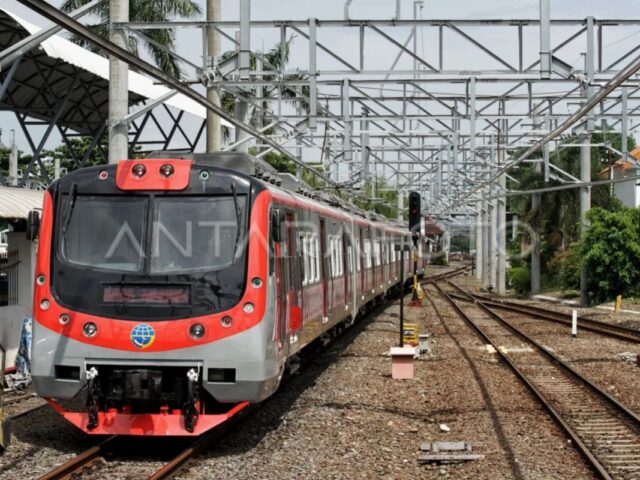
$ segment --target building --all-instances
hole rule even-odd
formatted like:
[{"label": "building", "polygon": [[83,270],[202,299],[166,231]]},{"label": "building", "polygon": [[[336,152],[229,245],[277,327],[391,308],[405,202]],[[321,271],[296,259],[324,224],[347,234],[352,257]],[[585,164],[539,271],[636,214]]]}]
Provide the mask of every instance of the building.
[{"label": "building", "polygon": [[[631,208],[640,207],[640,180],[636,179],[619,182],[612,185],[613,194],[626,206]],[[640,169],[637,165],[627,160],[619,159],[612,165],[607,167],[600,172],[599,176],[603,178],[616,179],[622,179],[630,177],[634,177],[640,174]],[[640,146],[630,152],[631,156],[640,161]]]},{"label": "building", "polygon": [[18,188],[0,187],[0,219],[8,222],[9,228],[3,235],[6,240],[6,252],[0,255],[0,342],[7,353],[5,361],[5,365],[9,367],[13,365],[19,345],[23,318],[32,313],[32,301],[35,263],[36,243],[27,239],[25,233],[27,216],[29,211],[42,208],[43,192]]}]

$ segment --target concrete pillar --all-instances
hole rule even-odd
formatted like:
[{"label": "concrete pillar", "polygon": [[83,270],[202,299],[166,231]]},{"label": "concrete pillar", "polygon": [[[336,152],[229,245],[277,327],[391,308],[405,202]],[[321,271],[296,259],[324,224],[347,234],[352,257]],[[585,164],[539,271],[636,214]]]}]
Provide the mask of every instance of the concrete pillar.
[{"label": "concrete pillar", "polygon": [[[590,133],[584,133],[580,135],[580,142],[582,145],[580,149],[580,180],[583,182],[591,182],[591,149],[590,145],[591,137]],[[585,229],[588,225],[586,215],[591,207],[591,187],[587,186],[580,189],[580,206],[581,234],[584,234]],[[582,269],[580,283],[581,303],[582,307],[587,306],[588,300],[588,279],[586,270]]]},{"label": "concrete pillar", "polygon": [[[539,232],[532,232],[531,243],[531,295],[537,295],[540,291],[540,243]],[[532,195],[532,210],[536,210],[540,208],[541,200],[541,195],[538,193]]]},{"label": "concrete pillar", "polygon": [[497,252],[498,248],[497,243],[497,204],[496,200],[491,200],[489,203],[489,216],[490,214],[489,223],[489,267],[490,271],[489,280],[489,285],[494,288],[497,286]]},{"label": "concrete pillar", "polygon": [[[222,144],[221,120],[219,116],[211,111],[207,110],[206,123],[206,151],[211,152],[220,151]],[[206,44],[207,48],[205,61],[208,68],[215,68],[221,53],[221,44],[219,32],[213,28],[207,28],[207,40]],[[207,0],[206,7],[206,17],[207,21],[219,21],[221,18],[221,0]],[[220,93],[216,87],[207,87],[206,95],[208,100],[217,106],[221,106]]]},{"label": "concrete pillar", "polygon": [[[498,225],[497,252],[498,256],[497,263],[497,281],[496,288],[499,294],[504,294],[506,291],[506,232],[507,227],[506,216],[506,197],[500,197],[497,201],[497,221]],[[508,121],[503,119],[497,140],[497,163],[500,168],[505,162],[505,147],[508,143]],[[506,175],[504,174],[498,178],[499,193],[502,194],[506,191]],[[505,102],[501,101],[500,108],[502,114],[506,114]]]},{"label": "concrete pillar", "polygon": [[9,179],[9,184],[12,186],[18,186],[18,156],[17,147],[15,141],[15,137],[12,144],[12,149],[9,156],[9,169],[8,173]]},{"label": "concrete pillar", "polygon": [[476,275],[476,279],[480,281],[482,280],[483,254],[483,231],[482,227],[483,223],[482,206],[482,202],[477,200],[476,205],[476,209],[477,211],[475,223],[475,248],[476,250],[475,255]]},{"label": "concrete pillar", "polygon": [[[240,1],[240,31],[236,33],[236,39],[238,43],[238,50],[240,70],[240,80],[249,80],[250,57],[246,52],[250,52],[250,48],[248,36],[246,32],[249,28],[247,14],[244,10],[246,7],[246,0]],[[236,98],[234,106],[234,115],[236,119],[244,123],[249,123],[249,104],[245,101]],[[250,136],[248,133],[236,127],[236,143]],[[247,153],[251,142],[247,141],[239,146],[236,151]]]},{"label": "concrete pillar", "polygon": [[483,241],[482,239],[483,247],[483,268],[482,266],[483,273],[482,282],[484,286],[488,286],[491,281],[491,271],[490,258],[491,254],[490,229],[489,222],[490,224],[490,210],[488,201],[484,200],[483,203]]},{"label": "concrete pillar", "polygon": [[[540,234],[542,233],[537,231],[532,233],[531,244],[531,281],[530,294],[535,295],[539,293],[541,288],[540,271],[541,260],[540,257]],[[533,121],[535,130],[539,131],[543,129],[544,124],[544,120],[540,115],[540,111],[534,111],[534,116]],[[541,194],[537,193],[532,195],[532,210],[535,211],[539,209],[541,204]],[[543,173],[543,166],[540,162],[536,162],[534,168],[537,173]]]},{"label": "concrete pillar", "polygon": [[404,193],[399,189],[398,188],[397,199],[397,206],[398,210],[397,215],[399,220],[403,220],[404,199]]},{"label": "concrete pillar", "polygon": [[[108,132],[109,142],[109,148],[108,157],[111,164],[116,163],[120,160],[128,158],[128,124],[118,124],[128,113],[128,64],[110,55],[109,60],[109,128]],[[110,22],[129,22],[129,0],[109,0]],[[126,30],[110,27],[109,40],[124,49],[128,49],[128,38]]]}]

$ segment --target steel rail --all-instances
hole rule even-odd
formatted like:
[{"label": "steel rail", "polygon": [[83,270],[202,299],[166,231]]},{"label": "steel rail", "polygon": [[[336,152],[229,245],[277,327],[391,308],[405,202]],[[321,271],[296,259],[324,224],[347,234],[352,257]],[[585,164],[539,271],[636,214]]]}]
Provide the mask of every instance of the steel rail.
[{"label": "steel rail", "polygon": [[538,388],[533,383],[501,349],[499,345],[490,338],[458,305],[455,300],[436,283],[433,284],[438,291],[450,304],[463,320],[487,343],[493,346],[496,352],[509,367],[530,391],[533,395],[549,413],[556,422],[565,432],[571,439],[579,451],[598,475],[601,479],[612,480],[612,478],[604,467],[570,425],[546,398]]},{"label": "steel rail", "polygon": [[106,453],[113,445],[118,438],[115,436],[111,436],[98,444],[81,453],[43,476],[39,477],[39,480],[59,480],[72,478],[72,476],[96,461]]},{"label": "steel rail", "polygon": [[640,427],[640,416],[589,380],[555,354],[538,342],[513,325],[487,306],[481,301],[475,300],[475,303],[493,318],[519,336],[524,340],[533,344],[548,357],[562,367],[568,372],[581,380],[585,384],[595,393],[604,398],[616,409],[623,413],[631,420]]},{"label": "steel rail", "polygon": [[432,283],[439,280],[446,279],[452,276],[460,275],[470,267],[464,266],[453,270],[425,277],[422,279],[421,283],[424,284]]},{"label": "steel rail", "polygon": [[[521,313],[537,318],[567,325],[571,325],[572,320],[572,316],[566,313],[549,310],[534,306],[519,304],[502,300],[491,299],[486,297],[468,292],[452,282],[447,282],[452,286],[461,292],[462,296],[466,296],[471,295],[474,300],[467,298],[467,301],[482,301],[485,305],[507,311]],[[579,328],[631,342],[640,343],[640,330],[636,329],[608,323],[585,317],[580,316],[578,319]],[[464,300],[466,299],[456,295],[455,298]]]},{"label": "steel rail", "polygon": [[199,437],[190,445],[168,462],[148,477],[148,480],[166,480],[171,479],[187,467],[189,461],[201,453],[214,442],[219,439],[257,407],[255,405],[244,402],[245,404],[238,404],[233,410],[238,411],[221,425]]},{"label": "steel rail", "polygon": [[[597,398],[603,401],[604,405],[613,410],[620,420],[628,422],[637,430],[640,426],[640,416],[608,393],[599,387],[541,344],[507,321],[486,305],[480,300],[476,299],[470,294],[466,292],[469,299],[474,300],[475,304],[498,323],[512,332],[521,339],[536,347],[537,352],[545,356],[554,364],[562,369],[570,379],[585,387]],[[541,400],[543,404],[548,411],[557,413],[550,403],[523,373],[493,341],[467,316],[468,323],[472,324],[477,331],[482,332],[482,336],[491,343],[500,355],[514,370],[519,376],[523,375],[525,383],[533,386],[532,390]],[[591,449],[583,450],[584,443],[580,438],[580,443],[576,442],[578,448],[589,461],[597,473],[604,478],[612,478],[611,473],[602,465],[601,460],[597,458]],[[438,284],[434,285],[441,293],[462,316],[466,315],[449,294],[443,291]],[[559,423],[572,438],[577,434],[564,418],[559,418]],[[569,426],[569,430],[566,430],[565,425]],[[598,463],[592,463],[594,459]],[[552,413],[555,419],[557,417]]]}]

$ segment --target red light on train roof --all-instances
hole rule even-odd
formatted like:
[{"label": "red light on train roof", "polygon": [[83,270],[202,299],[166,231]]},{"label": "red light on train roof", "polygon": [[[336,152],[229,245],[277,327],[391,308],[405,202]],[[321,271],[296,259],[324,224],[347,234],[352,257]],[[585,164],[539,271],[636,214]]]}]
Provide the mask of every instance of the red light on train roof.
[{"label": "red light on train roof", "polygon": [[164,159],[145,159],[143,160],[122,160],[118,162],[116,176],[116,184],[119,189],[124,190],[185,190],[189,185],[190,173],[193,162],[192,160]]},{"label": "red light on train roof", "polygon": [[135,177],[142,178],[146,173],[146,167],[142,164],[138,163],[132,167],[132,173]]},{"label": "red light on train roof", "polygon": [[160,167],[160,174],[168,178],[172,176],[174,173],[174,169],[173,165],[169,164],[165,164]]}]

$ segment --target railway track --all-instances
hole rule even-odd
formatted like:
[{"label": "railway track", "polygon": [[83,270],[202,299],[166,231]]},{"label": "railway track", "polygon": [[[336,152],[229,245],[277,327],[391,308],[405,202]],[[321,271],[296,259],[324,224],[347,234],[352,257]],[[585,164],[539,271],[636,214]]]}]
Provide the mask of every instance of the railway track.
[{"label": "railway track", "polygon": [[[247,416],[256,406],[250,405],[220,426],[206,434],[196,439],[160,468],[148,475],[148,480],[165,480],[170,479],[186,468],[191,460],[204,451],[218,440],[243,418]],[[96,468],[97,464],[104,460],[106,465],[110,462],[104,458],[117,452],[120,446],[118,437],[112,436],[72,458],[68,461],[40,477],[40,480],[60,480],[81,477],[83,471],[91,467]],[[422,281],[442,280],[462,273],[467,267],[462,267],[457,269],[428,277]],[[373,316],[381,312],[385,304],[384,302],[367,314]]]},{"label": "railway track", "polygon": [[[92,469],[91,473],[95,476],[99,464],[103,463],[105,468],[110,468],[115,463],[123,463],[123,460],[112,460],[111,457],[117,457],[119,452],[126,452],[130,445],[131,439],[126,437],[110,436],[98,444],[75,456],[68,461],[42,476],[38,480],[57,480],[81,478],[84,470]],[[204,451],[222,437],[255,407],[252,405],[248,405],[220,426],[189,442],[187,446],[172,457],[159,468],[145,476],[149,480],[167,480],[172,478],[186,467],[193,458]]]},{"label": "railway track", "polygon": [[[634,412],[584,377],[556,355],[507,321],[487,305],[471,296],[467,298],[475,303],[459,304],[453,296],[434,283],[435,288],[470,327],[487,343],[493,346],[497,353],[540,402],[564,431],[600,478],[614,480],[640,477],[640,417]],[[509,341],[518,345],[527,344],[525,349],[519,348],[517,353],[506,353],[496,341],[497,336],[502,343]]]},{"label": "railway track", "polygon": [[[536,318],[563,324],[570,326],[572,321],[572,316],[564,313],[529,305],[523,305],[518,303],[495,299],[472,293],[455,284],[449,280],[445,279],[448,284],[460,293],[457,295],[452,295],[452,297],[459,300],[480,302],[489,307],[503,310],[515,313],[521,313]],[[633,342],[640,343],[640,330],[613,324],[579,316],[578,321],[579,328],[615,338]]]}]

